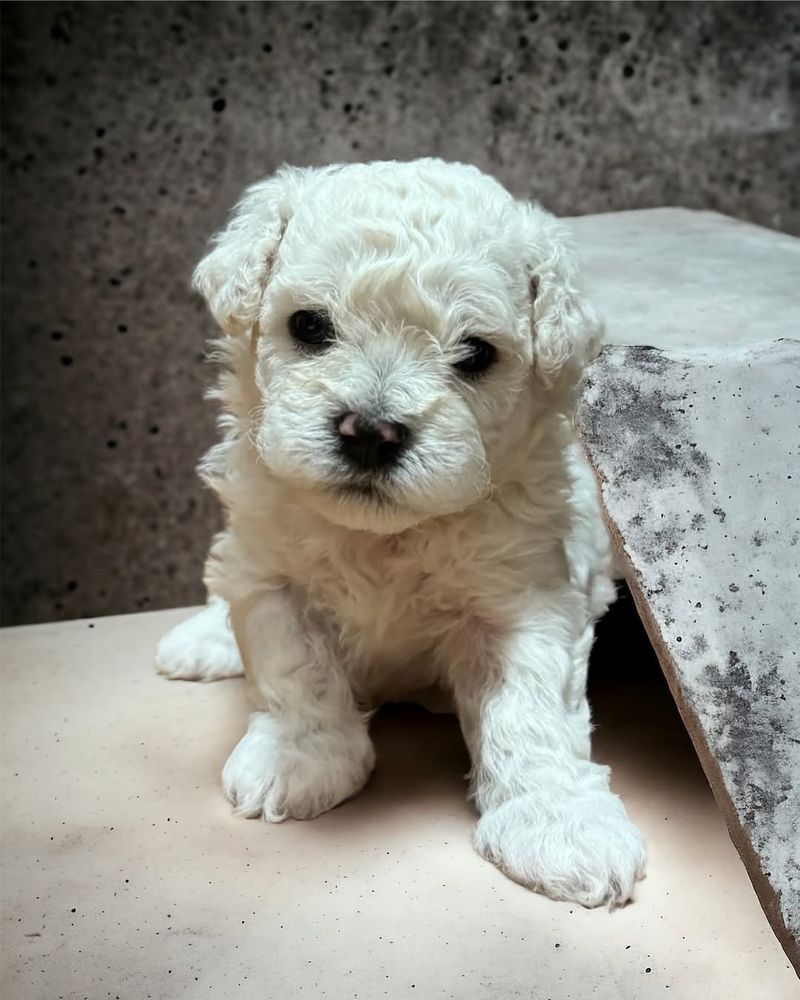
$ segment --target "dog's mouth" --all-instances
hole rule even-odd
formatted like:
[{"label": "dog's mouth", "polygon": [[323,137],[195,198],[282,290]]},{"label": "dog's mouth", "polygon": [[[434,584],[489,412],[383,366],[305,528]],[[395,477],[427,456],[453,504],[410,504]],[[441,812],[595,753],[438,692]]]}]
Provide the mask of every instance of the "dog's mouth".
[{"label": "dog's mouth", "polygon": [[424,518],[403,501],[402,494],[396,494],[393,489],[393,483],[380,475],[373,477],[344,474],[341,478],[330,478],[322,489],[309,492],[308,497],[309,505],[330,522],[351,530],[364,531],[382,535],[394,534],[407,530],[420,522]]},{"label": "dog's mouth", "polygon": [[359,471],[348,469],[343,469],[327,483],[327,490],[341,502],[380,509],[398,506],[398,498],[395,491],[395,482],[392,470],[380,469]]},{"label": "dog's mouth", "polygon": [[384,486],[377,481],[369,479],[367,480],[354,480],[337,483],[332,487],[337,496],[343,499],[354,500],[373,504],[377,506],[385,506],[392,503]]}]

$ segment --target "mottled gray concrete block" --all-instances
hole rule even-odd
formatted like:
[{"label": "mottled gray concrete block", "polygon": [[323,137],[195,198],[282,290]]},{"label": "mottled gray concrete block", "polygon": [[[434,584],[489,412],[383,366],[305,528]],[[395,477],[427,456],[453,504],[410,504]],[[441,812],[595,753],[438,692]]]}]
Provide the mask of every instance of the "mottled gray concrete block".
[{"label": "mottled gray concrete block", "polygon": [[800,340],[785,340],[766,346],[680,355],[644,347],[607,347],[591,369],[578,414],[579,429],[601,482],[603,500],[632,592],[716,796],[766,912],[795,965],[800,961],[800,508]]},{"label": "mottled gray concrete block", "polygon": [[209,374],[199,361],[212,324],[186,287],[208,235],[246,184],[288,161],[302,164],[432,154],[469,161],[495,173],[520,196],[538,198],[561,215],[668,204],[717,209],[772,227],[798,232],[796,97],[790,75],[800,11],[790,3],[399,3],[167,3],[10,3],[2,7],[2,141],[5,526],[4,621],[10,623],[192,603],[201,599],[200,567],[217,512],[193,474],[194,463],[213,438],[213,416],[200,397]]}]

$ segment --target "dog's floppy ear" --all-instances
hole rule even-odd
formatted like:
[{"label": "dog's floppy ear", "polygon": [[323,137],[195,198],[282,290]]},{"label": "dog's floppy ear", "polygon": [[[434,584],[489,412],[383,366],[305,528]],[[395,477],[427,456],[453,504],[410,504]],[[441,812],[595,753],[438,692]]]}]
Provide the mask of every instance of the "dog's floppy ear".
[{"label": "dog's floppy ear", "polygon": [[597,355],[602,339],[602,322],[581,290],[576,257],[569,237],[561,222],[538,206],[522,203],[521,208],[532,304],[532,328],[535,370],[540,381],[547,389],[556,386],[571,388],[577,385],[584,367]]},{"label": "dog's floppy ear", "polygon": [[273,176],[251,186],[236,206],[226,227],[211,239],[213,248],[197,267],[191,284],[205,299],[213,316],[225,332],[235,334],[251,329],[257,319],[264,289],[275,261],[281,239],[304,179],[312,171],[283,167]]}]

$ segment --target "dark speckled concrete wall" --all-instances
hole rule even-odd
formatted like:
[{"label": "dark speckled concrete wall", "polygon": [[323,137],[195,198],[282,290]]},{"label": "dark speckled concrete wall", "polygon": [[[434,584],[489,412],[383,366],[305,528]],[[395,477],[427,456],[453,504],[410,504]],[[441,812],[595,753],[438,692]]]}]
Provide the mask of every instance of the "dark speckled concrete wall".
[{"label": "dark speckled concrete wall", "polygon": [[285,161],[304,163],[431,154],[471,161],[494,172],[519,195],[536,196],[559,214],[574,214],[667,204],[712,208],[794,233],[800,231],[797,197],[797,83],[792,91],[791,59],[797,55],[800,7],[783,3],[444,3],[202,4],[6,4],[3,8],[3,109],[2,178],[4,554],[3,621],[10,623],[153,608],[200,601],[199,571],[216,518],[215,505],[195,479],[193,464],[213,437],[212,414],[200,399],[209,371],[200,361],[211,324],[187,290],[188,277],[205,241],[244,185]]}]

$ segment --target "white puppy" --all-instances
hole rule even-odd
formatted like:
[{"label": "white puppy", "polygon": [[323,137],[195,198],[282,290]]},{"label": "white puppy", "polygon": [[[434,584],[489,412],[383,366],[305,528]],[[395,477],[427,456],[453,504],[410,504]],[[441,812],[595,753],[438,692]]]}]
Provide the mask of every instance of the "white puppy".
[{"label": "white puppy", "polygon": [[609,786],[609,769],[590,760],[590,715],[584,686],[595,621],[613,597],[609,550],[593,479],[574,440],[570,415],[582,368],[599,346],[601,326],[579,291],[574,261],[557,220],[536,206],[515,201],[499,184],[472,167],[429,160],[282,170],[249,189],[193,279],[228,338],[218,345],[227,366],[215,394],[223,406],[223,439],[205,458],[200,471],[225,505],[228,526],[213,543],[205,574],[212,604],[161,641],[160,670],[171,677],[209,679],[241,673],[240,652],[255,713],[223,771],[224,788],[240,814],[273,820],[312,818],[360,791],[374,766],[367,716],[378,704],[438,685],[452,696],[472,758],[471,794],[480,815],[475,834],[476,849],[514,879],[554,898],[614,907],[628,899],[646,864],[643,841]]}]

